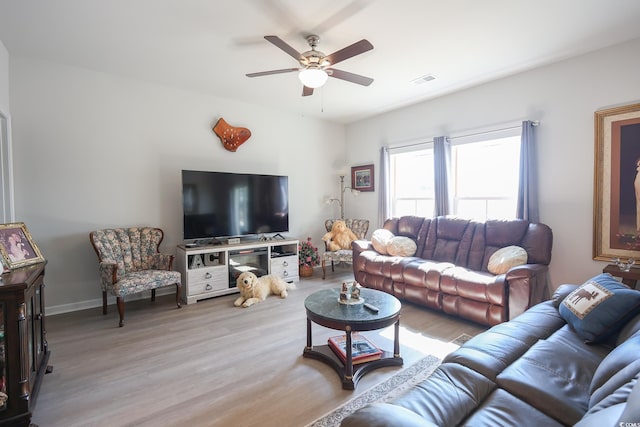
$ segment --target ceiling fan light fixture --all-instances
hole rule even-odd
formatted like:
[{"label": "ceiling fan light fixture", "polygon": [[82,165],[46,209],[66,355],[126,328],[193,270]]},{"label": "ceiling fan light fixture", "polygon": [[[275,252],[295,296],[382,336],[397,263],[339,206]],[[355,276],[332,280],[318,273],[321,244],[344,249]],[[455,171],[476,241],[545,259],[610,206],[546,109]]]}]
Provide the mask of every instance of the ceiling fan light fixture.
[{"label": "ceiling fan light fixture", "polygon": [[315,89],[320,87],[324,85],[328,78],[327,72],[322,69],[314,68],[307,68],[300,71],[299,76],[300,81],[302,82],[304,86]]}]

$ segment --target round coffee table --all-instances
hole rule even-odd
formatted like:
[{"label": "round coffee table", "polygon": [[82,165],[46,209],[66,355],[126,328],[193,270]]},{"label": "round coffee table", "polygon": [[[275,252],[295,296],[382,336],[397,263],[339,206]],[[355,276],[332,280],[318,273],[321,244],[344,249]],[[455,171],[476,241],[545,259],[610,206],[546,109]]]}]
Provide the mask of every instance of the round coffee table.
[{"label": "round coffee table", "polygon": [[[335,369],[342,381],[343,389],[353,390],[361,377],[368,372],[384,366],[401,366],[404,362],[400,355],[399,338],[400,301],[392,295],[372,289],[361,288],[361,296],[365,302],[379,308],[377,313],[360,304],[342,304],[338,301],[340,292],[339,288],[318,291],[305,298],[305,305],[307,316],[307,343],[302,356],[322,361]],[[351,335],[353,331],[365,331],[382,329],[395,323],[393,352],[383,351],[380,359],[360,364],[354,366],[352,362]],[[345,331],[346,337],[346,362],[343,363],[328,345],[312,346],[312,322],[328,328]]]}]

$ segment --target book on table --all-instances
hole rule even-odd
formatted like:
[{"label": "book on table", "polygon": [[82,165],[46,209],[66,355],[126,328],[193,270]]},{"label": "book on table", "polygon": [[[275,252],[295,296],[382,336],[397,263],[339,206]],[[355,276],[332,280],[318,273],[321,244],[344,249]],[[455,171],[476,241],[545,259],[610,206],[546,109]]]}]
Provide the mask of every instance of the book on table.
[{"label": "book on table", "polygon": [[[352,364],[358,364],[380,359],[382,355],[382,350],[377,347],[365,337],[355,332],[352,336]],[[346,362],[346,335],[341,335],[328,338],[328,342],[329,346],[344,363]]]}]

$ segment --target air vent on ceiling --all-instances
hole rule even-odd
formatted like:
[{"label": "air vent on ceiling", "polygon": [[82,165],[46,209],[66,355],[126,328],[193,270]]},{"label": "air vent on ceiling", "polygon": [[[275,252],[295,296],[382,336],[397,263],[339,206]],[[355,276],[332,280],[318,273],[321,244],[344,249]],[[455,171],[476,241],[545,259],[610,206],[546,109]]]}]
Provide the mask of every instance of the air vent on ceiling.
[{"label": "air vent on ceiling", "polygon": [[424,75],[411,81],[412,84],[416,85],[425,83],[430,81],[435,80],[436,77],[432,74],[428,74]]}]

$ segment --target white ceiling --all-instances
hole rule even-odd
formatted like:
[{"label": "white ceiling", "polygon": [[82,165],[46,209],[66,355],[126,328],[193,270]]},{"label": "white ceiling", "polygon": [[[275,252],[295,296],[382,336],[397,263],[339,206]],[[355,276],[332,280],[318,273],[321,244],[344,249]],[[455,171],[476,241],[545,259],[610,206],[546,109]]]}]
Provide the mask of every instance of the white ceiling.
[{"label": "white ceiling", "polygon": [[[458,0],[454,1],[434,0],[227,0],[0,0],[0,38],[12,57],[32,57],[125,76],[298,113],[302,115],[345,123],[611,45],[640,37],[640,0]],[[301,53],[309,48],[303,36],[311,33],[320,35],[319,50],[329,54],[364,38],[374,45],[373,50],[344,61],[337,68],[375,78],[369,88],[332,78],[312,96],[303,98],[301,85],[295,72],[248,79],[245,73],[296,67],[295,60],[264,39],[263,35],[277,35]],[[433,74],[437,79],[419,86],[410,82],[426,74]]]}]

